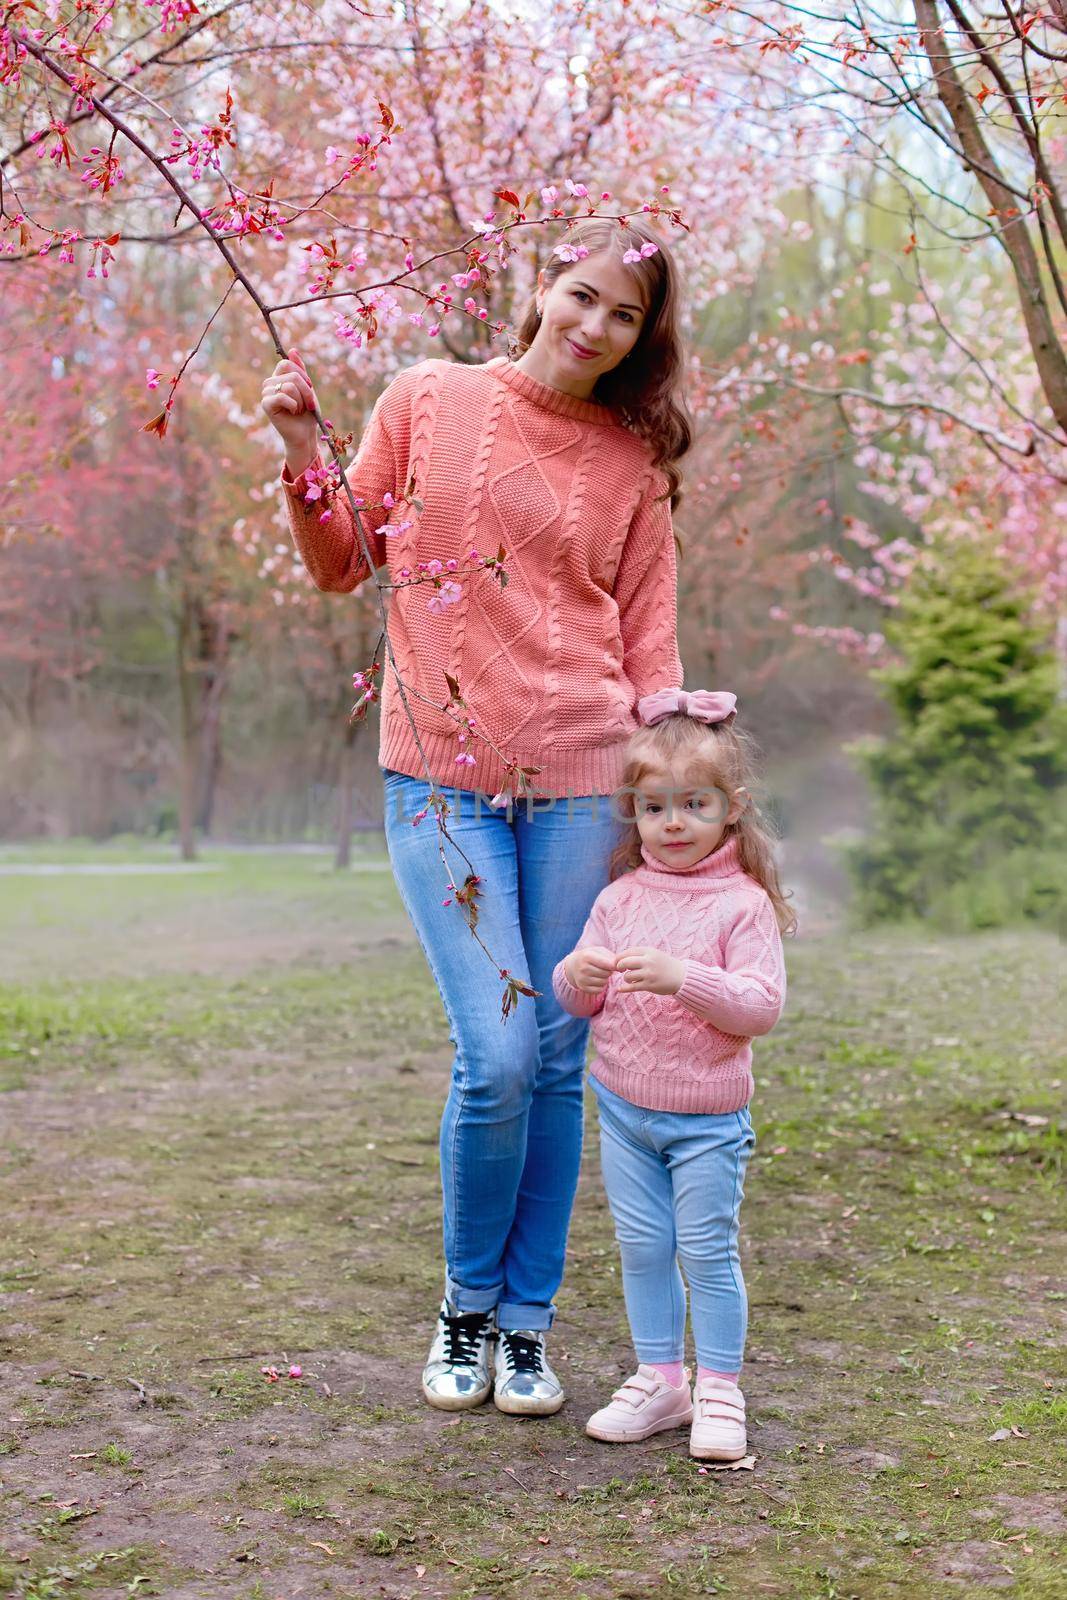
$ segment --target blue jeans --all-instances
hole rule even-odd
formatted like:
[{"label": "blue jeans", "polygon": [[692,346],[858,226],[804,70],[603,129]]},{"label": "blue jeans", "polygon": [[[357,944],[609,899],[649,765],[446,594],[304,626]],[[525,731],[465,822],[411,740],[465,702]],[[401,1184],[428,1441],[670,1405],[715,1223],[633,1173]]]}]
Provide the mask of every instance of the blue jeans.
[{"label": "blue jeans", "polygon": [[[459,887],[471,869],[481,878],[477,932],[493,956],[491,961],[472,937],[462,906],[441,904],[449,896],[434,811],[414,827],[410,819],[428,803],[428,782],[382,768],[386,840],[395,879],[444,1004],[455,1054],[440,1134],[446,1291],[459,1313],[496,1308],[500,1327],[548,1329],[553,1322],[580,1162],[583,1113],[582,1084],[589,1023],[562,1010],[550,983],[555,964],[575,947],[595,897],[608,881],[610,855],[628,825],[613,815],[610,796],[572,797],[493,810],[479,793],[438,786],[452,808],[445,825],[473,863],[471,867],[442,839],[449,874]],[[521,995],[505,1023],[500,1013],[504,986],[497,965],[541,992],[535,1000]]]},{"label": "blue jeans", "polygon": [[747,1300],[738,1251],[739,1212],[747,1163],[756,1142],[748,1109],[722,1114],[660,1112],[635,1106],[590,1077],[599,1107],[602,1172],[621,1254],[625,1302],[637,1359],[651,1363],[683,1361],[685,1348],[686,1288],[679,1263],[689,1284],[694,1340],[699,1364],[725,1373],[741,1371],[747,1322]]}]

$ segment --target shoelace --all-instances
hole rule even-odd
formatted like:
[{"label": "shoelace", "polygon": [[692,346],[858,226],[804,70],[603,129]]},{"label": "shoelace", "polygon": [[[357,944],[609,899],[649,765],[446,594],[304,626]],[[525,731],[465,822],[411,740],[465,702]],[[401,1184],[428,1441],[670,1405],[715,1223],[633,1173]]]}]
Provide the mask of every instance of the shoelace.
[{"label": "shoelace", "polygon": [[465,1365],[472,1364],[476,1359],[478,1342],[484,1333],[488,1319],[485,1313],[476,1312],[452,1317],[441,1314],[445,1332],[445,1360],[451,1364]]},{"label": "shoelace", "polygon": [[527,1372],[540,1376],[543,1371],[542,1354],[540,1342],[537,1338],[528,1336],[516,1331],[501,1332],[501,1340],[506,1350],[506,1359],[515,1372]]}]

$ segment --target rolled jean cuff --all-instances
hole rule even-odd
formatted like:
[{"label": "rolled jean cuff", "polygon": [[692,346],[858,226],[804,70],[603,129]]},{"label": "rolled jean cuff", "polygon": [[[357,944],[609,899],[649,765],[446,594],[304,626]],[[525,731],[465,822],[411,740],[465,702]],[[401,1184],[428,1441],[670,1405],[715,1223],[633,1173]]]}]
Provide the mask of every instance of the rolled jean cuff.
[{"label": "rolled jean cuff", "polygon": [[503,1288],[502,1284],[487,1289],[475,1289],[466,1287],[456,1282],[450,1275],[446,1274],[445,1287],[446,1296],[458,1314],[463,1315],[475,1312],[484,1312],[493,1310],[497,1307]]},{"label": "rolled jean cuff", "polygon": [[527,1329],[545,1331],[551,1329],[556,1313],[556,1305],[535,1305],[512,1302],[501,1302],[497,1308],[497,1327],[506,1330]]}]

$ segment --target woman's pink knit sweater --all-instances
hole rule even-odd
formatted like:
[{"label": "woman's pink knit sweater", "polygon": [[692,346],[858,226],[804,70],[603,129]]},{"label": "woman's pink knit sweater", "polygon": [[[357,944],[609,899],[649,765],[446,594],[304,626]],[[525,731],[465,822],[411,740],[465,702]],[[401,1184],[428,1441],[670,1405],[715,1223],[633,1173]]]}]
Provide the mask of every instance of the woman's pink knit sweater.
[{"label": "woman's pink knit sweater", "polygon": [[[539,770],[535,790],[546,796],[610,794],[621,781],[622,749],[637,724],[636,700],[658,688],[683,685],[677,643],[675,548],[664,474],[652,466],[648,447],[606,408],[545,385],[499,357],[476,366],[429,359],[403,370],[379,397],[348,478],[368,508],[361,515],[376,568],[387,563],[391,573],[434,558],[458,561],[462,596],[436,616],[427,606],[434,589],[426,583],[398,588],[388,595],[391,640],[433,778],[441,786],[495,793],[506,775],[500,758],[474,737],[467,742],[476,765],[457,765],[456,721],[423,701],[448,702],[447,672],[454,676],[476,722],[509,757]],[[295,544],[314,583],[322,590],[351,591],[368,577],[345,496],[337,495],[329,521],[321,522],[322,503],[303,503],[306,480],[280,476]],[[426,776],[388,664],[383,679],[379,765],[414,776]],[[465,560],[471,548],[492,557],[505,546],[507,585]],[[382,499],[402,496],[413,473],[422,514],[402,503],[386,513]],[[394,535],[391,526],[410,520],[414,526]]]},{"label": "woman's pink knit sweater", "polygon": [[642,846],[643,865],[611,882],[597,897],[576,947],[599,944],[617,954],[632,946],[651,946],[684,960],[686,972],[680,989],[673,995],[616,992],[623,976],[615,972],[598,996],[576,989],[567,981],[561,959],[553,973],[554,993],[565,1011],[590,1018],[596,1054],[589,1069],[603,1085],[635,1105],[661,1111],[721,1113],[742,1109],[753,1095],[751,1037],[768,1033],[779,1019],[785,1000],[786,977],[782,942],[772,902],[763,888],[740,867],[737,838],[732,835],[693,868],[673,868],[658,861]]}]

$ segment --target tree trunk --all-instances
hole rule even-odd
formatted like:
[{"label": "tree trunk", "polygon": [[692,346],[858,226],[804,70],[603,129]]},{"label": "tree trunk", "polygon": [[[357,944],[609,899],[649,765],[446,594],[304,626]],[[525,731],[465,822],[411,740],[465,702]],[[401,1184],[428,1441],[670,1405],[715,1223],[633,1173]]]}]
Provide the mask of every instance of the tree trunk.
[{"label": "tree trunk", "polygon": [[178,807],[179,852],[182,861],[191,862],[197,859],[195,827],[195,807],[199,750],[199,698],[193,641],[196,629],[195,601],[186,577],[183,572],[177,635],[177,666],[179,685],[180,719],[180,761]]},{"label": "tree trunk", "polygon": [[[363,723],[346,721],[339,763],[339,796],[335,868],[347,870],[351,859],[351,840],[353,816],[353,792],[359,736]],[[364,619],[357,627],[354,641],[355,655],[361,669],[368,664],[372,636]],[[351,665],[347,659],[347,648],[335,639],[332,643],[332,652],[339,681],[343,681],[351,674]],[[352,701],[346,685],[343,704],[346,708]]]},{"label": "tree trunk", "polygon": [[334,864],[336,870],[347,870],[351,863],[351,842],[353,813],[355,754],[357,746],[358,724],[349,722],[345,730],[339,765],[339,796],[337,841]]},{"label": "tree trunk", "polygon": [[201,682],[199,751],[195,816],[196,825],[202,835],[210,836],[222,756],[222,706],[228,684],[230,651],[234,636],[230,631],[224,611],[204,608],[199,623],[200,658],[199,665]]},{"label": "tree trunk", "polygon": [[972,170],[986,196],[999,224],[998,238],[1008,256],[1015,275],[1022,314],[1045,398],[1058,425],[1067,432],[1067,354],[1058,339],[1041,276],[1040,266],[1025,218],[1019,214],[1019,202],[1004,183],[1002,172],[986,142],[967,93],[960,80],[942,32],[937,0],[913,0],[915,14],[937,91],[954,128],[965,165]]},{"label": "tree trunk", "polygon": [[179,740],[178,829],[180,858],[190,863],[197,859],[195,821],[199,761],[200,691],[197,667],[199,652],[200,587],[196,555],[198,500],[195,483],[185,456],[185,431],[179,419],[175,432],[175,445],[179,453],[181,491],[177,514],[177,556],[174,575],[177,591],[176,661],[180,716]]}]

